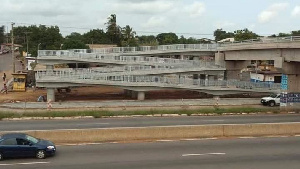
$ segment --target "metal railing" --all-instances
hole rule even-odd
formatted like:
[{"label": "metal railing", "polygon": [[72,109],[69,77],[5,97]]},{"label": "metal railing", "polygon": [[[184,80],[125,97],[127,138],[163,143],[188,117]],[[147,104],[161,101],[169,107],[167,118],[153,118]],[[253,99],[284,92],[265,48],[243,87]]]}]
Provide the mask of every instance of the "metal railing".
[{"label": "metal railing", "polygon": [[54,82],[60,82],[92,84],[108,84],[122,86],[130,85],[133,86],[142,86],[169,87],[173,87],[175,88],[179,86],[192,89],[196,87],[223,87],[241,89],[280,89],[280,84],[268,83],[261,82],[259,83],[250,82],[233,80],[213,80],[193,79],[185,76],[175,75],[158,76],[152,75],[148,76],[142,75],[134,76],[136,75],[121,75],[113,76],[90,71],[90,72],[71,71],[67,72],[61,71],[38,71],[36,74],[36,78],[37,82],[41,82],[44,80]]},{"label": "metal railing", "polygon": [[228,46],[243,45],[255,44],[264,43],[274,43],[291,42],[300,42],[300,36],[291,36],[287,37],[281,37],[267,38],[263,38],[253,39],[241,41],[225,42],[218,42],[218,47],[224,47]]},{"label": "metal railing", "polygon": [[198,60],[186,60],[167,58],[152,57],[136,56],[119,56],[107,55],[103,55],[96,53],[79,53],[71,51],[62,51],[46,50],[42,50],[44,51],[39,51],[39,58],[45,57],[47,56],[52,58],[50,59],[66,60],[70,60],[96,62],[106,62],[110,63],[129,64],[147,64],[154,65],[152,64],[167,65],[179,65],[198,66],[202,66],[219,67],[213,62],[204,61]]},{"label": "metal railing", "polygon": [[209,44],[179,44],[167,45],[151,46],[129,47],[117,47],[93,49],[83,49],[63,50],[65,51],[59,50],[38,50],[39,57],[48,56],[75,56],[79,54],[96,54],[100,56],[102,54],[117,54],[134,53],[134,54],[138,53],[142,54],[147,53],[157,53],[165,51],[165,52],[188,51],[217,51],[219,47],[224,47],[234,45],[241,45],[259,43],[272,43],[287,42],[291,42],[300,41],[300,36],[292,36],[288,37],[265,38],[252,39],[241,41],[225,42],[221,42]]},{"label": "metal railing", "polygon": [[62,53],[67,52],[65,53],[71,52],[72,54],[75,53],[82,53],[89,54],[87,53],[102,54],[114,54],[135,53],[142,53],[140,54],[147,53],[151,53],[167,51],[177,51],[192,50],[215,51],[217,47],[217,44],[175,44],[173,45],[169,45],[151,46],[131,47],[114,47],[110,48],[92,49],[75,49],[67,51],[50,50],[46,51],[42,50],[39,50],[39,57],[48,56],[53,56],[57,55],[56,52],[61,53],[60,55],[65,55]]}]

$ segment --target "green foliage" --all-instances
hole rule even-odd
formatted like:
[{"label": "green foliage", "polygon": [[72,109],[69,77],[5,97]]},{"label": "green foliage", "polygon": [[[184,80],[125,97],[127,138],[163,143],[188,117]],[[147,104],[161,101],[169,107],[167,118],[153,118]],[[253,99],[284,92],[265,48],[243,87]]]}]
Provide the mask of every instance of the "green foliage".
[{"label": "green foliage", "polygon": [[136,32],[134,31],[133,30],[129,25],[127,25],[123,28],[122,29],[121,31],[122,35],[122,45],[120,46],[129,47],[133,47],[138,45],[136,40],[135,38]]},{"label": "green foliage", "polygon": [[113,42],[110,39],[110,38],[107,33],[106,33],[101,29],[94,29],[84,34],[83,35],[83,39],[85,44],[110,44]]},{"label": "green foliage", "polygon": [[174,44],[178,43],[178,36],[174,33],[160,33],[162,34],[158,34],[156,38],[159,43],[159,45],[167,45]]},{"label": "green foliage", "polygon": [[300,30],[296,30],[298,31],[292,31],[292,34],[290,35],[295,36],[300,36]]},{"label": "green foliage", "polygon": [[218,29],[214,31],[215,41],[219,41],[227,38],[234,38],[235,34],[234,36],[234,33],[230,32],[227,32],[222,29]]},{"label": "green foliage", "polygon": [[[38,26],[34,25],[26,27],[25,26],[15,27],[14,29],[15,43],[23,45],[23,47],[20,51],[26,51],[27,45],[27,41],[28,39],[28,45],[29,51],[32,55],[33,56],[37,56],[37,52],[38,44],[42,44],[40,46],[40,50],[56,50],[60,49],[60,47],[63,41],[63,38],[61,34],[60,35],[60,30],[58,26],[55,26],[47,27],[43,25]],[[26,40],[26,33],[27,34],[27,38]]]},{"label": "green foliage", "polygon": [[0,26],[0,45],[2,42],[3,44],[5,40],[5,36],[4,33],[5,27],[4,26]]},{"label": "green foliage", "polygon": [[107,25],[106,30],[108,35],[110,39],[113,44],[118,44],[120,47],[121,43],[121,30],[120,26],[117,25],[117,19],[116,14],[111,14],[110,17],[107,18],[108,20],[106,24]]},{"label": "green foliage", "polygon": [[277,35],[274,34],[269,37],[283,37],[296,36],[300,36],[300,30],[294,30],[296,31],[291,31],[291,33],[280,33]]},{"label": "green foliage", "polygon": [[72,33],[66,37],[63,43],[62,49],[66,50],[67,49],[88,49],[88,47],[84,42],[84,37],[79,33],[74,32]]},{"label": "green foliage", "polygon": [[242,30],[237,30],[234,32],[235,36],[234,34],[235,41],[240,41],[252,39],[257,39],[259,36],[246,28]]},{"label": "green foliage", "polygon": [[142,46],[157,46],[158,44],[158,43],[155,36],[153,35],[145,36],[147,35],[144,35],[136,37],[138,38],[138,44]]}]

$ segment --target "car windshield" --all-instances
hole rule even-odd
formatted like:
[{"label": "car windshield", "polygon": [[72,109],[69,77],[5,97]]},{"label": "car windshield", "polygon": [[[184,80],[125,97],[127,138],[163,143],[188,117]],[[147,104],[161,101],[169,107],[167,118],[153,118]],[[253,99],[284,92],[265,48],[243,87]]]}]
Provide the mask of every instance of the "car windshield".
[{"label": "car windshield", "polygon": [[31,136],[27,135],[26,134],[26,139],[30,141],[35,144],[39,142],[39,140]]},{"label": "car windshield", "polygon": [[268,97],[275,98],[278,96],[276,94],[272,94]]}]

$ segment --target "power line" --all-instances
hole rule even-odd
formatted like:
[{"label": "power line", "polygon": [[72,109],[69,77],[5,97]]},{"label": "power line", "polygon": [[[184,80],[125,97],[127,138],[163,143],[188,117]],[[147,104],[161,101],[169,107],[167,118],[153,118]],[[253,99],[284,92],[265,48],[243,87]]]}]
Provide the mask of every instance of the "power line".
[{"label": "power line", "polygon": [[[67,26],[66,26],[55,24],[52,25],[48,24],[41,24],[31,23],[19,22],[15,22],[17,26],[18,25],[33,25],[38,26],[36,25],[41,25],[49,27],[54,26],[58,26],[59,28],[70,29],[75,29],[88,30],[99,29],[104,29],[102,28],[81,27]],[[186,35],[203,36],[212,36],[215,34],[211,33],[198,33],[182,32],[178,32],[166,31],[162,32],[158,31],[149,31],[137,30],[134,32],[149,34],[158,34],[162,33],[171,32],[177,34]],[[262,33],[258,35],[265,36],[269,36],[277,33]],[[5,23],[10,24],[11,22],[2,21],[1,23]],[[69,31],[65,31],[59,30],[62,32],[67,32]]]}]

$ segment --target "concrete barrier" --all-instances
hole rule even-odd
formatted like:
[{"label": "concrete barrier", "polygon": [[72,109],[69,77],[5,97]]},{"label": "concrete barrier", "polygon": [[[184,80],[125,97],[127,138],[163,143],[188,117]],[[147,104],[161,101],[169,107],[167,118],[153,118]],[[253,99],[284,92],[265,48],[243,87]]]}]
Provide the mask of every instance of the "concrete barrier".
[{"label": "concrete barrier", "polygon": [[278,135],[295,135],[300,134],[300,123],[269,123],[271,124],[265,123],[267,124],[252,124],[232,125],[223,125],[224,127],[224,136],[227,137],[246,136],[259,136]]},{"label": "concrete barrier", "polygon": [[[227,125],[210,125],[188,126],[147,127],[127,128],[113,128],[101,129],[57,130],[53,130],[26,131],[24,132],[36,137],[53,141],[57,144],[68,143],[80,143],[103,142],[119,142],[142,141],[160,140],[167,139],[177,139],[200,138],[223,137],[251,136],[258,136],[281,135],[295,135],[300,134],[300,123],[279,123],[275,124],[249,124]],[[1,135],[8,132],[0,132]]]}]

